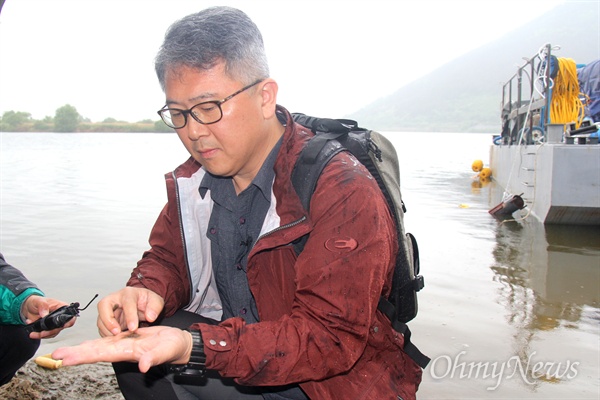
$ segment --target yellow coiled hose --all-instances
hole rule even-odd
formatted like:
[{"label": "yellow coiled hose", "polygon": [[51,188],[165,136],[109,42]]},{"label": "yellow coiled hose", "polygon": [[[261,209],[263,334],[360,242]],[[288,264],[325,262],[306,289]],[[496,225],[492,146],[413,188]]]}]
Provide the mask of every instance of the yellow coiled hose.
[{"label": "yellow coiled hose", "polygon": [[579,97],[580,93],[576,64],[573,59],[565,58],[558,58],[559,71],[554,81],[554,85],[552,93],[552,100],[550,114],[550,119],[553,124],[565,124],[576,123],[576,129],[580,127],[584,115],[584,107]]}]

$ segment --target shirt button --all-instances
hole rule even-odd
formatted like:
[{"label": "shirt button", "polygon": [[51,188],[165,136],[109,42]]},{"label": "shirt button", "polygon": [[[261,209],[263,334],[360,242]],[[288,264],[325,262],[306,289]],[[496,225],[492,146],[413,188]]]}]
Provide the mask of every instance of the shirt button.
[{"label": "shirt button", "polygon": [[221,347],[225,347],[227,345],[226,341],[223,340],[219,342],[219,344]]},{"label": "shirt button", "polygon": [[216,346],[216,341],[214,339],[210,339],[212,340],[209,340],[209,343],[214,346],[215,344]]}]

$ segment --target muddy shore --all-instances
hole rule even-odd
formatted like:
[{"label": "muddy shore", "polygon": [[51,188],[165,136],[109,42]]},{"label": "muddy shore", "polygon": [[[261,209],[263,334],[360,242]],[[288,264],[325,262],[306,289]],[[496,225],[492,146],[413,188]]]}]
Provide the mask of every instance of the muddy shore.
[{"label": "muddy shore", "polygon": [[105,363],[60,368],[56,370],[46,369],[39,366],[32,359],[21,368],[9,383],[0,387],[0,399],[11,400],[85,400],[90,399],[123,400],[111,364]]}]

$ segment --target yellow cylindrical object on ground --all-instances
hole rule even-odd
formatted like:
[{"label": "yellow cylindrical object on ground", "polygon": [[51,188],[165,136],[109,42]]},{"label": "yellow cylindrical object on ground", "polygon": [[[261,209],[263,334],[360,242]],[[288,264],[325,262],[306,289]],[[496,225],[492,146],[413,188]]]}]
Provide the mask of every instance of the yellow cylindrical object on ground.
[{"label": "yellow cylindrical object on ground", "polygon": [[46,355],[40,356],[35,358],[35,363],[42,367],[50,369],[57,369],[62,367],[62,360],[56,360],[51,357],[51,353]]}]

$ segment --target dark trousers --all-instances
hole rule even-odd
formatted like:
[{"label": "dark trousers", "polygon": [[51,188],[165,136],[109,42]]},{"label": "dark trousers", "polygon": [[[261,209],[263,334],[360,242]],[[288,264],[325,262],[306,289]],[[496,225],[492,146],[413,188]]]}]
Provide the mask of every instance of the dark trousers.
[{"label": "dark trousers", "polygon": [[[120,390],[126,400],[137,400],[158,399],[163,400],[200,399],[231,400],[244,399],[253,400],[263,399],[262,395],[254,388],[241,386],[234,383],[232,379],[223,378],[215,371],[207,371],[206,378],[196,385],[179,385],[173,382],[173,374],[168,374],[162,366],[152,367],[146,374],[140,373],[136,363],[119,362],[113,364]],[[159,325],[178,327],[184,329],[197,322],[216,324],[216,322],[205,318],[197,314],[180,310],[173,316],[159,321]]]},{"label": "dark trousers", "polygon": [[23,325],[0,325],[0,386],[9,382],[14,376],[18,369],[22,367],[29,359],[33,357],[40,344],[40,340],[29,339],[29,333],[25,330]]}]

